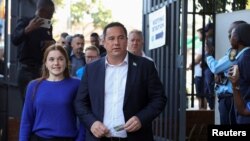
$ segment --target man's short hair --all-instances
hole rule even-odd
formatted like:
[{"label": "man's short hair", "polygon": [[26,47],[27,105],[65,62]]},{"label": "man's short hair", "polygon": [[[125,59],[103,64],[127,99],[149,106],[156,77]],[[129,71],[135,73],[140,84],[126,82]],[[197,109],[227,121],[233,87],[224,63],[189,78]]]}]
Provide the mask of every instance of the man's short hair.
[{"label": "man's short hair", "polygon": [[214,24],[213,23],[209,23],[205,26],[204,31],[207,32],[211,29],[214,29]]},{"label": "man's short hair", "polygon": [[62,32],[60,36],[64,38],[66,38],[69,34],[67,32],[63,32],[63,34]]},{"label": "man's short hair", "polygon": [[142,38],[143,41],[144,39],[144,37],[142,31],[135,29],[134,29],[130,31],[129,34],[129,35],[134,33],[138,35]]},{"label": "man's short hair", "polygon": [[54,2],[51,0],[38,0],[36,4],[36,8],[39,9],[41,9],[49,6],[54,7]]},{"label": "man's short hair", "polygon": [[92,32],[94,33],[91,33],[90,37],[94,37],[99,38],[99,36],[96,32]]},{"label": "man's short hair", "polygon": [[228,31],[229,34],[231,35],[232,30],[239,25],[244,23],[248,23],[247,22],[242,20],[237,20],[239,21],[234,21],[230,26],[229,30]]},{"label": "man's short hair", "polygon": [[250,24],[244,23],[239,25],[235,28],[234,33],[234,35],[239,43],[245,46],[250,46]]},{"label": "man's short hair", "polygon": [[106,25],[103,31],[103,39],[105,39],[107,31],[108,28],[115,27],[121,27],[124,31],[126,38],[127,36],[127,30],[123,24],[119,22],[111,22],[113,23],[108,23],[110,24]]},{"label": "man's short hair", "polygon": [[99,49],[95,46],[91,45],[92,46],[89,46],[85,48],[85,52],[88,50],[92,50],[97,52],[98,55],[100,55],[100,53]]},{"label": "man's short hair", "polygon": [[76,34],[71,38],[73,39],[77,37],[80,37],[78,38],[84,39],[84,35],[82,34]]}]

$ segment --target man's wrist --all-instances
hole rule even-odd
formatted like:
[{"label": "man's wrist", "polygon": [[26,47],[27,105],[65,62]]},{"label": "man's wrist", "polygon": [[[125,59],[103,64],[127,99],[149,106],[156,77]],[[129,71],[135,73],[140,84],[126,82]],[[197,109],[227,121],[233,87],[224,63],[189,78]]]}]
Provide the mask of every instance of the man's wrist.
[{"label": "man's wrist", "polygon": [[208,56],[212,56],[212,54],[210,53],[205,53],[205,57],[207,58]]}]

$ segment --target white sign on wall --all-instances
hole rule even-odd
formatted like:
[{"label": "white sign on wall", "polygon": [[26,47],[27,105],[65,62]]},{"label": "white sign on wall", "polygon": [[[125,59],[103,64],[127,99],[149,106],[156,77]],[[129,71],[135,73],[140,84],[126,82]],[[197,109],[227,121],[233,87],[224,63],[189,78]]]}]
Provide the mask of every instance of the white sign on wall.
[{"label": "white sign on wall", "polygon": [[150,14],[149,15],[149,50],[157,48],[162,46],[165,45],[166,41],[166,8],[164,5],[164,7]]}]

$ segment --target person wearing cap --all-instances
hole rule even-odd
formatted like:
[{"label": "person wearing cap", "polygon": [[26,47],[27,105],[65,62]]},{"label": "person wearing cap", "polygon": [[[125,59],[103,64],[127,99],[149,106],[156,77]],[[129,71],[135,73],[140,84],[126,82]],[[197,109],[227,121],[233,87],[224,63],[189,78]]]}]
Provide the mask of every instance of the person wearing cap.
[{"label": "person wearing cap", "polygon": [[46,48],[50,45],[55,43],[52,33],[52,25],[45,24],[49,26],[44,26],[45,21],[49,22],[52,18],[55,10],[54,4],[52,0],[38,0],[36,4],[36,9],[35,13],[33,17],[24,17],[18,20],[15,28],[13,33],[11,34],[12,38],[12,43],[18,47],[18,58],[17,81],[18,85],[21,95],[22,101],[24,102],[26,87],[29,81],[36,78],[40,77],[40,75],[42,64],[43,53]]},{"label": "person wearing cap", "polygon": [[211,37],[212,39],[214,32],[214,24],[209,22],[207,25],[206,24],[204,31],[205,29],[206,38],[210,38]]},{"label": "person wearing cap", "polygon": [[[200,47],[195,49],[195,58],[194,62],[192,62],[188,65],[187,70],[192,70],[193,68],[194,74],[194,82],[195,86],[196,96],[198,100],[198,105],[200,110],[204,110],[207,109],[207,101],[206,96],[204,92],[204,89],[205,85],[202,85],[205,83],[204,79],[205,75],[202,79],[202,66],[201,68],[202,62],[202,48],[200,45]],[[203,28],[201,28],[197,30],[198,36],[200,41],[204,40],[203,39]]]},{"label": "person wearing cap", "polygon": [[[220,118],[220,123],[223,124],[236,124],[236,116],[233,101],[233,95],[232,84],[228,79],[228,71],[232,65],[236,64],[237,53],[235,53],[235,49],[231,48],[229,49],[223,57],[218,60],[214,60],[216,59],[212,56],[214,51],[210,49],[212,48],[207,47],[205,48],[206,56],[206,60],[207,64],[210,69],[215,75],[215,92],[218,97],[219,108]],[[234,28],[241,24],[246,23],[245,21],[236,21],[231,24],[231,25],[228,31],[229,37],[231,36],[231,33]]]},{"label": "person wearing cap", "polygon": [[66,32],[62,32],[60,35],[60,37],[57,42],[57,44],[62,46],[65,47],[66,43],[66,38],[69,34]]},{"label": "person wearing cap", "polygon": [[68,54],[69,59],[70,57],[70,56],[72,49],[71,45],[72,39],[73,36],[69,35],[65,37],[65,42],[66,42],[64,47],[66,50]]},{"label": "person wearing cap", "polygon": [[241,24],[232,30],[232,35],[230,39],[231,44],[233,48],[238,50],[237,61],[237,65],[233,66],[230,70],[229,73],[229,77],[232,82],[234,99],[235,104],[237,111],[237,123],[240,124],[250,124],[250,86],[249,88],[250,82],[250,70],[249,68],[250,62],[246,60],[250,60],[250,25],[248,24]]}]

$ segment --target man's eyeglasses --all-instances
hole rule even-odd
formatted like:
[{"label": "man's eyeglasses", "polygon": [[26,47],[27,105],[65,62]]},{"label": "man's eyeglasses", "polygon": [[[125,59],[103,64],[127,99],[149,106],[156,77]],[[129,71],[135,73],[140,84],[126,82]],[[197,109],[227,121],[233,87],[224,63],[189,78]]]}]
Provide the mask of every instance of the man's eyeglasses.
[{"label": "man's eyeglasses", "polygon": [[85,56],[87,60],[88,59],[94,59],[98,57],[96,56]]}]

